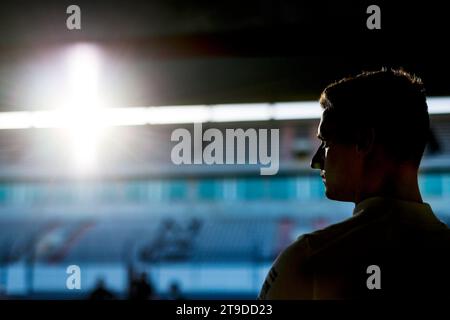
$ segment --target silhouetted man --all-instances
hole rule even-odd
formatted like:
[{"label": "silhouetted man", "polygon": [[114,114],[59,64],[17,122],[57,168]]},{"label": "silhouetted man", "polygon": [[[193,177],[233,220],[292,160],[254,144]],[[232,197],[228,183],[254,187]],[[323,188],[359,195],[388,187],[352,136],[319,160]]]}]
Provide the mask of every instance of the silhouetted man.
[{"label": "silhouetted man", "polygon": [[450,297],[449,265],[450,243],[448,227],[435,217],[430,206],[423,202],[418,185],[418,169],[429,135],[429,118],[424,90],[420,79],[400,70],[384,70],[375,72],[366,72],[331,84],[323,92],[319,100],[323,111],[317,134],[321,144],[312,160],[311,167],[319,170],[329,199],[356,203],[352,217],[342,222],[300,237],[280,254],[269,273],[259,295],[259,299],[317,299],[435,297]]}]

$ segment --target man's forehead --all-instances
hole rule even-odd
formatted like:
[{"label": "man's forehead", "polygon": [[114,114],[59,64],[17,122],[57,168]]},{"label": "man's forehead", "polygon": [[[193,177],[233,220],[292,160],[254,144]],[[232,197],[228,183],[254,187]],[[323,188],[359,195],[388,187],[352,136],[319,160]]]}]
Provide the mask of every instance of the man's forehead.
[{"label": "man's forehead", "polygon": [[334,135],[336,131],[336,122],[332,119],[328,113],[324,111],[322,114],[320,122],[318,127],[318,131],[317,136],[320,138],[329,137]]}]

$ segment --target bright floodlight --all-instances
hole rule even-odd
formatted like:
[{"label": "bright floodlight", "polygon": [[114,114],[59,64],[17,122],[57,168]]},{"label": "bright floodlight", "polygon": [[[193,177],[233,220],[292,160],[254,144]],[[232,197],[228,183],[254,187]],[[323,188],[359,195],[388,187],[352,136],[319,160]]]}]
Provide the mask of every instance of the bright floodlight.
[{"label": "bright floodlight", "polygon": [[99,67],[99,56],[98,49],[92,45],[80,44],[72,48],[69,52],[67,63],[68,63],[68,93],[70,97],[69,103],[75,108],[89,108],[95,106],[98,101]]},{"label": "bright floodlight", "polygon": [[100,111],[102,107],[102,102],[99,96],[99,77],[100,65],[98,49],[94,46],[86,44],[79,44],[69,50],[67,58],[67,97],[63,108],[63,112],[66,117],[67,125],[72,143],[76,163],[79,169],[85,171],[93,168],[96,162],[98,145],[103,133],[103,127],[101,126]]}]

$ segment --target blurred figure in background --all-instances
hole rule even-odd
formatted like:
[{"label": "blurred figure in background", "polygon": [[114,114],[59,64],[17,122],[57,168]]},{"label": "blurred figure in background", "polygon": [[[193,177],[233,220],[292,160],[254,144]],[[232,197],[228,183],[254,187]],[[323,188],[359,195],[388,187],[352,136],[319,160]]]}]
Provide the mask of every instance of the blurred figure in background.
[{"label": "blurred figure in background", "polygon": [[96,286],[92,293],[90,294],[89,299],[90,300],[114,300],[117,298],[106,288],[105,283],[103,279],[99,279],[97,282]]},{"label": "blurred figure in background", "polygon": [[150,281],[148,280],[148,276],[146,272],[142,272],[138,278],[134,278],[131,283],[130,290],[130,294],[129,299],[132,300],[151,300],[156,298],[155,293],[155,291]]},{"label": "blurred figure in background", "polygon": [[168,296],[168,300],[184,300],[184,298],[182,295],[180,287],[177,281],[174,281],[170,284]]}]

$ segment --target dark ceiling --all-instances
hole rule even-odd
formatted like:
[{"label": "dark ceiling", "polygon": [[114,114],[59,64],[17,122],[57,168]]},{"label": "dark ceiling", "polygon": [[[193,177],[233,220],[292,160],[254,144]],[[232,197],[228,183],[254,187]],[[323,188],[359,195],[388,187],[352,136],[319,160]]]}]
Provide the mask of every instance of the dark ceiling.
[{"label": "dark ceiling", "polygon": [[[106,50],[114,63],[105,69],[104,92],[112,94],[121,90],[127,92],[126,105],[157,105],[284,101],[310,99],[317,99],[323,87],[331,81],[364,69],[378,69],[382,67],[402,67],[415,73],[423,78],[429,95],[450,95],[449,74],[450,64],[444,39],[449,38],[444,8],[429,2],[425,5],[402,2],[395,6],[379,3],[382,10],[382,30],[368,30],[365,26],[367,1],[275,1],[271,0],[221,1],[61,1],[24,1],[3,2],[0,17],[0,110],[13,110],[46,107],[21,98],[29,90],[30,82],[23,80],[30,65],[40,57],[65,46],[82,41],[96,43]],[[80,6],[82,14],[82,29],[69,31],[65,26],[67,6],[75,2]],[[123,68],[116,67],[123,61],[127,62]],[[121,80],[127,78],[127,87]]]}]

